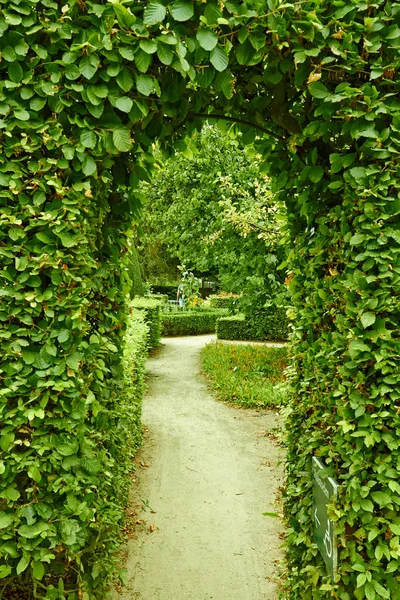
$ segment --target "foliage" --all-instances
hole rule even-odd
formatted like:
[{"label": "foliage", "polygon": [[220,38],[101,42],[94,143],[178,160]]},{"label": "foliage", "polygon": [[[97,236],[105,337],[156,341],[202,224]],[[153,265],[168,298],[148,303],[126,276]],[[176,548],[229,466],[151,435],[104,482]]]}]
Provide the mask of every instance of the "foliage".
[{"label": "foliage", "polygon": [[[131,223],[143,198],[135,187],[157,164],[150,153],[154,139],[185,152],[184,135],[201,129],[204,117],[241,131],[243,143],[252,143],[271,179],[272,193],[288,207],[288,236],[294,249],[289,259],[294,306],[294,400],[289,420],[288,484],[285,510],[288,524],[289,596],[293,600],[398,598],[399,582],[398,462],[399,296],[399,139],[399,0],[304,1],[256,0],[233,2],[119,2],[28,0],[2,3],[0,20],[0,253],[2,349],[0,363],[2,435],[0,440],[2,519],[0,577],[24,577],[36,597],[63,598],[62,583],[70,588],[69,600],[103,598],[107,563],[123,501],[119,450],[107,441],[123,383],[122,354],[126,315],[123,265]],[[316,453],[342,487],[331,513],[338,531],[339,567],[336,581],[329,580],[312,536],[310,456]],[[71,565],[70,579],[58,577],[59,563]],[[59,589],[49,587],[60,578]]]},{"label": "foliage", "polygon": [[284,249],[280,242],[278,219],[284,219],[271,194],[269,182],[260,172],[260,159],[246,154],[242,144],[214,128],[206,127],[190,144],[188,151],[182,155],[174,156],[164,162],[163,167],[156,171],[150,183],[142,184],[142,190],[148,199],[143,214],[140,242],[143,254],[160,242],[163,246],[163,255],[177,256],[182,264],[188,264],[199,273],[214,273],[223,289],[245,291],[245,297],[241,300],[244,305],[262,306],[270,295],[282,291],[283,274],[277,272],[276,268],[285,257]]},{"label": "foliage", "polygon": [[212,389],[220,400],[251,408],[275,408],[285,405],[288,399],[288,391],[284,371],[287,365],[288,357],[286,348],[268,348],[264,346],[226,344],[218,342],[206,345],[201,354],[202,368]]},{"label": "foliage", "polygon": [[201,285],[201,280],[196,277],[195,276],[192,271],[188,270],[185,265],[179,265],[178,268],[181,273],[181,279],[178,287],[178,291],[179,301],[181,301],[183,305],[186,304],[190,305],[196,303],[200,296],[199,292]]},{"label": "foliage", "polygon": [[237,340],[280,341],[287,341],[289,332],[288,329],[288,322],[285,310],[280,308],[259,311],[250,315],[238,314],[219,319],[217,323],[216,331],[218,339]]},{"label": "foliage", "polygon": [[237,307],[238,299],[239,297],[235,294],[230,294],[228,295],[212,295],[209,300],[210,306],[212,308],[226,308],[232,312]]},{"label": "foliage", "polygon": [[222,310],[194,310],[171,313],[163,313],[162,318],[162,332],[163,336],[174,336],[197,335],[208,333],[214,333],[217,321],[221,316],[226,315],[226,311]]},{"label": "foliage", "polygon": [[163,304],[163,300],[157,299],[153,297],[151,298],[139,297],[132,300],[130,306],[137,310],[143,311],[144,315],[144,319],[148,329],[147,346],[150,350],[155,348],[160,345],[162,323],[161,320],[161,307]]},{"label": "foliage", "polygon": [[133,298],[137,296],[143,296],[145,292],[145,288],[143,283],[140,266],[138,254],[136,249],[134,245],[131,245],[130,251],[128,255],[127,262],[128,266],[127,266],[129,281],[131,285],[130,290],[130,297]]},{"label": "foliage", "polygon": [[126,454],[125,463],[132,468],[129,458],[133,458],[141,442],[141,408],[145,390],[145,365],[148,352],[148,326],[145,321],[144,311],[137,309],[131,309],[128,322],[125,338],[123,358],[124,372],[126,383],[124,396],[120,397],[119,405],[117,410],[125,414],[124,430],[115,434],[116,442],[120,444]]}]

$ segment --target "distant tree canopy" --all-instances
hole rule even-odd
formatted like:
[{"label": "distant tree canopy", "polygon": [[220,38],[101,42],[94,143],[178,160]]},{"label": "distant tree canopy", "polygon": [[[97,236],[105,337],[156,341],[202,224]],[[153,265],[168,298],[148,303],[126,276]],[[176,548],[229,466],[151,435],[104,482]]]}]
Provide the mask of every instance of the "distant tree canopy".
[{"label": "distant tree canopy", "polygon": [[282,238],[281,227],[285,221],[284,207],[275,200],[270,188],[270,180],[262,173],[260,157],[254,153],[248,153],[238,139],[207,125],[189,144],[184,154],[179,153],[165,160],[155,173],[150,183],[142,184],[141,190],[146,199],[141,223],[140,250],[145,260],[156,244],[162,245],[159,252],[177,258],[181,264],[185,264],[201,273],[214,273],[224,291],[244,292],[244,306],[259,307],[283,294],[284,271],[278,271],[277,267],[285,259],[285,249]]}]

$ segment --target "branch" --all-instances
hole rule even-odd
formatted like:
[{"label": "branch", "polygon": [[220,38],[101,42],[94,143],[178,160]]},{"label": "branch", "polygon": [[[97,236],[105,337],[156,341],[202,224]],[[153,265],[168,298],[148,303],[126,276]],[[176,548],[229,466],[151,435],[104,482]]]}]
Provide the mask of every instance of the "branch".
[{"label": "branch", "polygon": [[195,113],[189,112],[188,117],[197,117],[209,119],[219,119],[250,126],[264,133],[282,141],[286,142],[286,138],[275,133],[270,130],[263,127],[247,120],[239,118],[227,116],[219,114],[210,113]]}]

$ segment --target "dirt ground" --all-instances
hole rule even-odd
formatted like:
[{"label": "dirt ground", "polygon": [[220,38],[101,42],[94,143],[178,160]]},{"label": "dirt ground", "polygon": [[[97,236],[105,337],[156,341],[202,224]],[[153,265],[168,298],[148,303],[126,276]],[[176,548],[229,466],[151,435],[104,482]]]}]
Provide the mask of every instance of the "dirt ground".
[{"label": "dirt ground", "polygon": [[280,519],[262,516],[262,512],[277,512],[275,497],[282,475],[282,451],[266,433],[279,425],[275,413],[242,410],[224,405],[211,396],[200,374],[200,349],[215,336],[199,336],[180,338],[165,338],[160,352],[148,361],[149,387],[143,410],[143,421],[147,431],[146,442],[139,461],[137,488],[132,503],[143,508],[137,518],[144,521],[128,544],[127,556],[128,585],[114,598],[122,600],[277,600],[278,594],[276,566],[281,557]]}]

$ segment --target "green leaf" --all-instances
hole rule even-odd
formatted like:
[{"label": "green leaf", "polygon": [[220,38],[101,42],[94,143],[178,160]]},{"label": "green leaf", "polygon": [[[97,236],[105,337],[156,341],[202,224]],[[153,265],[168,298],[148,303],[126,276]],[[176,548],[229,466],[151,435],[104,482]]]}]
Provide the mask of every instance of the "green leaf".
[{"label": "green leaf", "polygon": [[390,599],[391,597],[390,592],[385,588],[377,581],[373,579],[372,583],[378,596],[378,598]]},{"label": "green leaf", "polygon": [[226,69],[229,63],[228,57],[224,49],[220,46],[216,46],[213,50],[210,55],[210,60],[215,69],[220,72]]},{"label": "green leaf", "polygon": [[210,2],[207,0],[204,15],[209,26],[210,25],[215,25],[218,23],[218,19],[222,17],[222,13],[220,8],[218,4],[213,2]]},{"label": "green leaf", "polygon": [[356,246],[361,244],[363,243],[365,239],[365,235],[363,234],[357,233],[352,236],[350,240],[350,245]]},{"label": "green leaf", "polygon": [[123,112],[128,113],[129,113],[132,108],[133,104],[133,102],[129,97],[125,96],[117,99],[115,104],[117,108]]},{"label": "green leaf", "polygon": [[360,339],[355,339],[350,342],[348,349],[351,357],[352,359],[356,358],[360,353],[365,352],[370,352],[370,348]]},{"label": "green leaf", "polygon": [[152,59],[151,55],[147,53],[140,49],[139,50],[135,55],[135,63],[138,69],[141,73],[146,73],[152,61]]},{"label": "green leaf", "polygon": [[45,571],[44,565],[40,562],[35,560],[32,564],[32,572],[33,576],[35,579],[40,581],[44,577]]},{"label": "green leaf", "polygon": [[31,110],[38,111],[42,110],[45,105],[48,99],[39,97],[35,97],[31,100],[30,105]]},{"label": "green leaf", "polygon": [[118,151],[125,152],[130,150],[132,146],[132,141],[130,135],[130,130],[121,128],[113,131],[113,142]]},{"label": "green leaf", "polygon": [[321,99],[325,99],[331,95],[329,91],[326,87],[325,85],[318,81],[319,82],[313,82],[308,85],[308,89],[311,95],[315,98]]},{"label": "green leaf", "polygon": [[40,482],[42,477],[40,472],[38,468],[34,465],[31,465],[28,470],[28,474],[34,481],[38,483]]},{"label": "green leaf", "polygon": [[150,54],[154,54],[157,50],[157,43],[155,40],[145,39],[140,41],[140,47],[145,53]]},{"label": "green leaf", "polygon": [[19,575],[26,570],[30,563],[30,555],[24,553],[23,556],[17,565],[16,570],[17,575]]},{"label": "green leaf", "polygon": [[130,10],[121,4],[113,2],[113,7],[117,17],[118,22],[122,27],[131,28],[136,21],[136,17],[130,11]]},{"label": "green leaf", "polygon": [[166,15],[166,7],[161,4],[157,2],[150,2],[146,7],[144,13],[144,23],[147,25],[153,25],[159,23],[163,21]]},{"label": "green leaf", "polygon": [[1,57],[8,62],[12,62],[16,61],[17,57],[16,53],[13,47],[9,46],[5,46],[1,51]]},{"label": "green leaf", "polygon": [[97,170],[97,166],[95,160],[89,155],[85,155],[84,159],[82,163],[82,169],[83,173],[87,176],[91,176],[95,174]]},{"label": "green leaf", "polygon": [[202,28],[197,31],[196,37],[200,44],[203,49],[207,51],[212,51],[216,46],[218,42],[218,37],[216,33],[212,30],[207,28]]},{"label": "green leaf", "polygon": [[390,495],[384,492],[378,491],[376,492],[372,492],[371,495],[372,499],[380,506],[388,506],[392,504],[392,499]]},{"label": "green leaf", "polygon": [[11,80],[12,81],[18,83],[22,80],[23,76],[24,73],[22,68],[19,63],[20,62],[12,62],[8,68],[8,73]]},{"label": "green leaf", "polygon": [[0,511],[0,529],[4,529],[8,527],[12,524],[14,519],[12,514],[6,513],[4,511]]},{"label": "green leaf", "polygon": [[350,174],[357,180],[366,178],[366,172],[365,168],[361,167],[355,167],[351,169],[350,170]]},{"label": "green leaf", "polygon": [[375,589],[371,583],[367,583],[365,586],[365,593],[367,600],[375,600],[376,595],[375,590]]},{"label": "green leaf", "polygon": [[309,175],[310,180],[314,182],[315,183],[319,182],[323,177],[324,175],[324,171],[322,167],[318,166],[314,166],[310,168],[308,177]]},{"label": "green leaf", "polygon": [[254,49],[248,40],[246,40],[236,48],[236,56],[237,62],[241,65],[248,65],[255,53]]},{"label": "green leaf", "polygon": [[23,109],[22,110],[18,110],[14,111],[14,115],[16,119],[23,121],[27,121],[30,119],[30,115],[29,112]]},{"label": "green leaf", "polygon": [[360,573],[357,577],[357,584],[356,582],[357,587],[360,587],[365,584],[366,580],[367,580],[366,575],[365,573]]},{"label": "green leaf", "polygon": [[138,91],[145,96],[149,96],[154,90],[154,83],[153,78],[147,75],[138,75],[136,79],[136,86]]},{"label": "green leaf", "polygon": [[95,133],[93,131],[89,130],[83,130],[81,133],[80,137],[80,141],[84,147],[94,149],[96,145],[97,141],[97,137]]},{"label": "green leaf", "polygon": [[366,328],[370,326],[375,323],[376,319],[376,315],[374,313],[370,312],[364,312],[361,317],[361,322],[364,328]]},{"label": "green leaf", "polygon": [[3,564],[4,565],[0,565],[0,579],[5,578],[9,576],[11,574],[12,570],[11,566]]},{"label": "green leaf", "polygon": [[126,92],[130,91],[133,86],[133,79],[129,71],[125,66],[120,72],[116,78],[116,80],[119,86],[122,90]]},{"label": "green leaf", "polygon": [[63,330],[58,334],[57,338],[60,343],[63,343],[67,341],[68,340],[70,336],[70,332],[67,330]]},{"label": "green leaf", "polygon": [[373,512],[374,505],[373,504],[370,500],[366,499],[362,499],[361,501],[360,499],[360,505],[362,509],[369,512]]},{"label": "green leaf", "polygon": [[176,21],[183,22],[188,20],[192,18],[194,14],[194,9],[193,2],[189,1],[179,0],[175,0],[171,6],[170,9],[171,14]]},{"label": "green leaf", "polygon": [[159,41],[157,49],[157,54],[161,62],[166,65],[170,65],[172,63],[174,56],[173,52],[169,46]]},{"label": "green leaf", "polygon": [[33,539],[49,529],[49,525],[43,521],[37,523],[33,525],[24,525],[18,528],[18,533],[23,537],[29,539]]},{"label": "green leaf", "polygon": [[97,59],[91,55],[86,55],[80,60],[79,64],[79,68],[80,72],[86,79],[90,79],[94,76],[97,71],[98,67],[98,59]]}]

